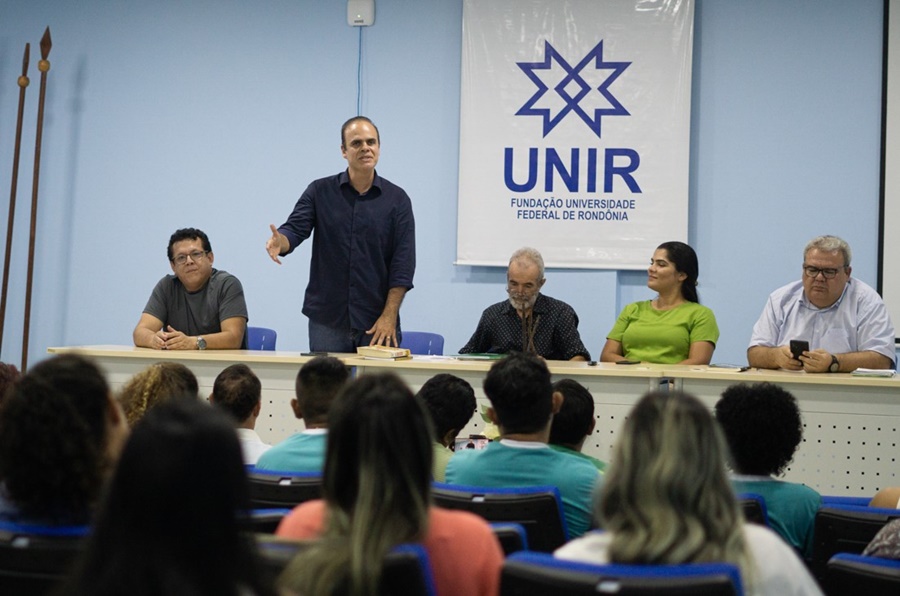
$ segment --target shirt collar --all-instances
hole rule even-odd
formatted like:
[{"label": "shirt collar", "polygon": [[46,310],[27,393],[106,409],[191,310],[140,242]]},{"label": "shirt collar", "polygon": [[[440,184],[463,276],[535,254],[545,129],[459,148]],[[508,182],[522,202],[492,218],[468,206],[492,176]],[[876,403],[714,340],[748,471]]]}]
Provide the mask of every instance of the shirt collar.
[{"label": "shirt collar", "polygon": [[549,449],[549,444],[537,441],[522,441],[504,438],[500,440],[500,444],[513,448],[536,449]]},{"label": "shirt collar", "polygon": [[[371,188],[365,195],[359,195],[362,196],[370,196],[371,191],[374,187],[378,189],[378,194],[380,195],[382,190],[381,185],[381,179],[376,170],[374,176]],[[339,176],[339,186],[347,186],[352,189],[352,185],[350,183],[349,172],[346,168]]]}]

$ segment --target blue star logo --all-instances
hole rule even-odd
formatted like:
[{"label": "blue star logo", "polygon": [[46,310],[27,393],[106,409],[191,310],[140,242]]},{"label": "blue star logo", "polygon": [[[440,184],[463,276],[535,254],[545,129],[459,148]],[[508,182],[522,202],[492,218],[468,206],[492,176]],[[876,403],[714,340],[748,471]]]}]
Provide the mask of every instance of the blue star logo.
[{"label": "blue star logo", "polygon": [[[629,116],[628,111],[608,89],[632,62],[608,62],[603,60],[603,41],[601,40],[576,66],[570,66],[565,59],[549,42],[545,41],[544,62],[516,63],[539,90],[516,112],[516,116],[543,116],[543,136],[545,137],[571,112],[576,113],[597,136],[601,138],[601,117],[606,116]],[[544,79],[558,82],[551,88],[557,93],[546,95],[551,86]],[[589,104],[586,110],[581,103]]]}]

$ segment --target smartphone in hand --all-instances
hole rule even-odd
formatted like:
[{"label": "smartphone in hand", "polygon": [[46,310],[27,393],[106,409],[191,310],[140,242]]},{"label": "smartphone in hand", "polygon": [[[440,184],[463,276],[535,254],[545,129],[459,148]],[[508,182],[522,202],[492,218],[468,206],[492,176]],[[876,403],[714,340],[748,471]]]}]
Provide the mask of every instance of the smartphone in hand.
[{"label": "smartphone in hand", "polygon": [[799,360],[800,355],[804,352],[810,349],[808,341],[804,340],[790,340],[789,346],[792,356],[795,360]]}]

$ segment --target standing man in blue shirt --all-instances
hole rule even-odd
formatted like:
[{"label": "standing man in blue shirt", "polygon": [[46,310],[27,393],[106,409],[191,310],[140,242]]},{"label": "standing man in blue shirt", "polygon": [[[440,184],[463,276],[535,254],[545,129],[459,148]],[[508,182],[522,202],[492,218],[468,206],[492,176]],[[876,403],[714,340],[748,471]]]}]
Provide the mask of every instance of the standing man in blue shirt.
[{"label": "standing man in blue shirt", "polygon": [[357,346],[366,345],[398,346],[401,339],[399,309],[406,292],[412,288],[415,268],[415,229],[411,201],[403,189],[380,177],[375,170],[380,151],[380,136],[373,122],[366,117],[357,116],[343,123],[341,151],[348,164],[347,171],[312,182],[297,202],[287,221],[278,228],[270,226],[272,233],[266,244],[266,250],[273,261],[280,264],[280,257],[290,253],[315,230],[309,279],[302,311],[309,319],[309,338],[311,351],[354,352]]}]

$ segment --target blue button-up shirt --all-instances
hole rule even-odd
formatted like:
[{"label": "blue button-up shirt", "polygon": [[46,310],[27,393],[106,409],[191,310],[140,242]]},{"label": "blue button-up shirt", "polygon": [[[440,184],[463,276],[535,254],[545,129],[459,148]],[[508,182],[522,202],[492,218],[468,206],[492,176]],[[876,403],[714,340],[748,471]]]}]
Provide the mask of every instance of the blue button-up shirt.
[{"label": "blue button-up shirt", "polygon": [[350,183],[349,175],[345,171],[337,175],[316,180],[310,184],[297,202],[292,213],[279,230],[289,241],[292,251],[315,230],[309,279],[302,312],[313,321],[331,327],[348,327],[364,330],[369,329],[383,312],[388,290],[395,287],[412,289],[415,266],[415,228],[411,202],[404,190],[376,174],[371,188],[364,196],[357,193]]}]

